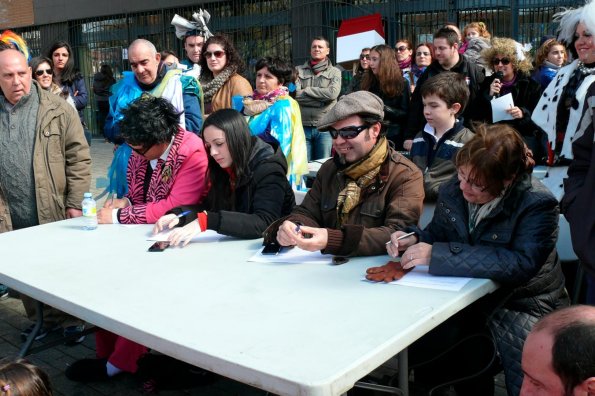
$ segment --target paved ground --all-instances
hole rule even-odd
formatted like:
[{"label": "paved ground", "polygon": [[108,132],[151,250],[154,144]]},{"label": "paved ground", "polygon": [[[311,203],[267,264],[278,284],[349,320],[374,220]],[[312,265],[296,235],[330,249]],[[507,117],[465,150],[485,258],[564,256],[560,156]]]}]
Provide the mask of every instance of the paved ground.
[{"label": "paved ground", "polygon": [[[73,347],[59,346],[28,356],[30,361],[38,365],[48,372],[51,378],[56,396],[96,396],[103,395],[118,396],[147,394],[142,391],[138,381],[132,375],[121,375],[107,382],[85,385],[72,382],[65,378],[64,371],[68,364],[85,357],[94,357],[94,335],[89,335],[83,343]],[[24,315],[24,311],[19,299],[8,298],[0,301],[0,358],[17,356],[20,346],[20,331],[31,324]],[[190,395],[222,396],[241,395],[252,396],[268,394],[265,392],[234,381],[225,379],[218,379],[214,384],[181,391],[161,391],[160,394],[165,396]],[[96,197],[105,187],[105,175],[112,156],[112,145],[99,140],[94,140],[91,149],[93,168],[92,193]],[[497,389],[496,396],[505,396],[506,392],[502,386],[502,376],[497,378]],[[44,342],[56,340],[60,335],[51,333]],[[371,395],[374,393],[358,391],[358,395]],[[98,207],[104,203],[100,200]]]}]

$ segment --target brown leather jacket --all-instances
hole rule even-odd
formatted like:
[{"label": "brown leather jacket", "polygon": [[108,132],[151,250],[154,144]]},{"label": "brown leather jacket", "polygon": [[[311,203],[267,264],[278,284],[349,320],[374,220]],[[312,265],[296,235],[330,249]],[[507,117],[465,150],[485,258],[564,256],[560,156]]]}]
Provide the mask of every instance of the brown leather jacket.
[{"label": "brown leather jacket", "polygon": [[[30,89],[38,89],[40,101],[37,119],[33,163],[33,170],[35,177],[35,188],[39,225],[65,219],[66,208],[73,208],[80,209],[84,192],[89,191],[91,176],[91,161],[89,148],[83,133],[83,129],[76,110],[63,99],[43,90],[34,81]],[[5,196],[0,185],[0,233],[12,230],[12,226],[8,204],[5,200]]]},{"label": "brown leather jacket", "polygon": [[385,243],[390,240],[390,234],[407,226],[417,225],[422,211],[424,196],[423,179],[421,171],[410,161],[391,148],[387,157],[375,181],[362,191],[362,198],[358,206],[351,211],[348,218],[341,228],[337,229],[337,217],[336,204],[339,193],[345,186],[347,181],[340,170],[337,159],[327,161],[322,165],[312,186],[301,205],[295,207],[290,215],[272,224],[264,233],[265,242],[275,241],[277,230],[284,220],[288,220],[312,227],[326,227],[328,232],[328,245],[321,253],[348,256],[360,256],[386,254]]},{"label": "brown leather jacket", "polygon": [[232,108],[232,96],[247,96],[253,94],[253,90],[248,80],[238,74],[233,74],[217,92],[213,97],[211,101],[212,111],[213,112],[220,109]]}]

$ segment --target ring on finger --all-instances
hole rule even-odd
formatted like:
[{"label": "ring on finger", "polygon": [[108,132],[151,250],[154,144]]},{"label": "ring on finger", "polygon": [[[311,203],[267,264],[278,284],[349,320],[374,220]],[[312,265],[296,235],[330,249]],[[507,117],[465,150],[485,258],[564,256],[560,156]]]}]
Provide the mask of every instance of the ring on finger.
[{"label": "ring on finger", "polygon": [[410,261],[414,260],[413,259],[413,255],[411,253],[410,255]]}]

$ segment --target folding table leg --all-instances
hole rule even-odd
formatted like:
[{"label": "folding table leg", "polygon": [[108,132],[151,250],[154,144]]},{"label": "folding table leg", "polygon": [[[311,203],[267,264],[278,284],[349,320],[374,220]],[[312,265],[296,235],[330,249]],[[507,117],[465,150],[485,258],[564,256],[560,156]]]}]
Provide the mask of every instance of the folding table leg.
[{"label": "folding table leg", "polygon": [[36,337],[41,329],[43,325],[43,305],[40,301],[36,301],[36,322],[34,327],[32,331],[29,335],[27,339],[22,346],[20,351],[17,357],[23,358],[27,355],[30,348]]},{"label": "folding table leg", "polygon": [[398,386],[402,391],[404,396],[409,396],[409,378],[408,355],[408,348],[404,348],[398,355]]}]

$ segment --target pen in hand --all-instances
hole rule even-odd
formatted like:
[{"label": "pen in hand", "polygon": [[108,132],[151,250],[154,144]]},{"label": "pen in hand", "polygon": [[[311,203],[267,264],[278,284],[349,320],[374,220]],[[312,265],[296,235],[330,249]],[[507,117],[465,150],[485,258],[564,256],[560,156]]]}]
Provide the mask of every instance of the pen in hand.
[{"label": "pen in hand", "polygon": [[184,217],[185,216],[191,213],[191,211],[189,210],[185,211],[184,211],[176,216],[178,218]]},{"label": "pen in hand", "polygon": [[[412,232],[405,234],[397,238],[396,241],[398,241],[406,238],[415,234],[415,232]],[[392,243],[392,240],[388,240],[390,241],[386,242],[386,245],[388,245]]]}]

